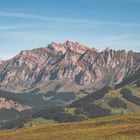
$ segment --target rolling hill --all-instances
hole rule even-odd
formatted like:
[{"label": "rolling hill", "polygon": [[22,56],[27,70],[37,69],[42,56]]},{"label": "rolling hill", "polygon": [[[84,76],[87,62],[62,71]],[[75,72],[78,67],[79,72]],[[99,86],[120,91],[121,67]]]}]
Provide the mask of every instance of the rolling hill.
[{"label": "rolling hill", "polygon": [[54,124],[35,125],[31,127],[13,130],[2,132],[0,134],[0,139],[5,140],[55,140],[139,140],[140,138],[140,115],[136,114],[130,115],[131,114],[127,115],[121,115],[106,117],[80,122],[70,123]]}]

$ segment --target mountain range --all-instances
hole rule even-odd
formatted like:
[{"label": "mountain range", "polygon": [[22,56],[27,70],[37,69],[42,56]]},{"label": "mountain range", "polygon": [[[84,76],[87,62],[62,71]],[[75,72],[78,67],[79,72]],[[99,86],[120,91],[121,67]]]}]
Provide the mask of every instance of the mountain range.
[{"label": "mountain range", "polygon": [[100,52],[93,48],[88,47],[84,45],[79,44],[78,42],[67,41],[63,43],[56,43],[54,42],[50,44],[45,48],[40,48],[27,51],[23,51],[13,58],[9,60],[0,62],[0,86],[5,88],[11,91],[19,92],[27,90],[45,83],[49,83],[56,80],[61,80],[70,82],[82,87],[96,87],[100,82],[100,86],[104,85],[113,84],[118,84],[131,75],[138,72],[139,70],[140,53],[135,53],[131,51],[127,53],[125,50],[117,51],[108,48]]},{"label": "mountain range", "polygon": [[[23,117],[26,111],[33,117],[42,117],[59,121],[69,121],[81,120],[113,114],[136,112],[140,112],[140,87],[140,53],[131,51],[119,50],[115,50],[108,48],[102,51],[80,44],[80,43],[67,40],[63,43],[59,43],[53,42],[46,47],[22,51],[14,57],[8,60],[0,61],[0,107],[2,114],[6,115],[7,110],[11,110],[14,115],[13,120]],[[1,123],[4,117],[0,117]],[[9,121],[9,117],[8,119],[4,121]]]}]

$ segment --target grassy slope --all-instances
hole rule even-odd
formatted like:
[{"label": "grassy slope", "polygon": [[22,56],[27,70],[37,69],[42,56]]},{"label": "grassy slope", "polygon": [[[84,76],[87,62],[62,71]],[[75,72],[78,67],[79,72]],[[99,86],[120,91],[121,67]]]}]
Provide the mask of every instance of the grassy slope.
[{"label": "grassy slope", "polygon": [[[99,99],[95,101],[95,104],[107,109],[111,110],[112,114],[118,114],[122,112],[124,113],[122,114],[133,113],[131,112],[136,113],[140,113],[140,106],[137,105],[123,98],[122,99],[122,94],[118,91],[120,90],[109,90],[109,91],[104,97]],[[126,103],[128,108],[127,109],[119,108],[114,108],[108,105],[108,99],[112,99],[116,97],[120,99],[125,103]],[[132,95],[137,97],[140,98],[140,88],[135,86],[131,86],[133,85],[127,87],[132,93]]]},{"label": "grassy slope", "polygon": [[0,139],[3,140],[139,140],[140,138],[140,114],[135,115],[137,114],[132,115],[128,114],[130,115],[124,115],[118,116],[120,115],[106,117],[80,122],[73,123],[53,124],[44,125],[38,126],[34,126],[29,128],[25,128],[14,130],[3,132],[0,133]]}]

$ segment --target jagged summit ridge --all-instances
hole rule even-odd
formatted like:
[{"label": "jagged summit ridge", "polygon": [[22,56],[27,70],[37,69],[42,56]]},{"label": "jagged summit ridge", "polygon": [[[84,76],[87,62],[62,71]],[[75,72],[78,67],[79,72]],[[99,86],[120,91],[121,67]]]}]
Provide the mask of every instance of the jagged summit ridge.
[{"label": "jagged summit ridge", "polygon": [[69,50],[69,51],[78,52],[76,53],[81,53],[81,54],[88,50],[94,50],[93,48],[91,49],[91,48],[81,44],[77,42],[73,42],[73,41],[68,40],[63,43],[59,43],[53,42],[49,45],[48,44],[47,48],[50,48],[56,51],[64,53]]},{"label": "jagged summit ridge", "polygon": [[138,69],[139,65],[138,61],[140,56],[136,53],[123,51],[116,51],[108,48],[101,52],[100,52],[93,48],[88,47],[77,42],[73,42],[68,40],[63,43],[59,43],[53,42],[44,48],[38,48],[36,49],[23,51],[13,58],[2,63],[0,63],[0,85],[5,87],[11,90],[21,91],[43,83],[48,83],[54,80],[65,79],[69,81],[74,82],[79,85],[84,86],[88,85],[93,86],[97,83],[100,82],[104,84],[108,84],[111,82],[115,84],[121,82],[125,77],[129,75],[133,72],[133,73]]}]

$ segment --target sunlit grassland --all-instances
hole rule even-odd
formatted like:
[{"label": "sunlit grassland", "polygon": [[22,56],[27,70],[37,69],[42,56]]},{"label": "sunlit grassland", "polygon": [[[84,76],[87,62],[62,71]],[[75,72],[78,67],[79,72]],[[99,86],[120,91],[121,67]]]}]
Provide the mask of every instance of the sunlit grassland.
[{"label": "sunlit grassland", "polygon": [[33,127],[19,129],[2,132],[0,134],[0,140],[140,140],[140,114],[130,114],[126,115],[117,115],[106,117],[95,119],[93,119],[81,122],[70,123],[54,124],[50,124],[38,126],[31,126]]},{"label": "sunlit grassland", "polygon": [[134,85],[132,86],[128,86],[127,88],[131,91],[132,95],[136,96],[136,97],[140,98],[140,87],[138,87]]}]

